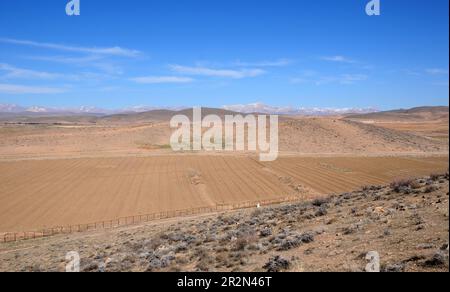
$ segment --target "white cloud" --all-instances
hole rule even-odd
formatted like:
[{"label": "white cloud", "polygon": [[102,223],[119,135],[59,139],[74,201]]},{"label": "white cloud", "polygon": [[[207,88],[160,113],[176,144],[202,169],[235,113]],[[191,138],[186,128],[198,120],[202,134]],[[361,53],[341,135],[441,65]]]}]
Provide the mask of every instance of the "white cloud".
[{"label": "white cloud", "polygon": [[140,77],[132,78],[131,80],[138,83],[145,84],[153,84],[172,83],[189,83],[194,81],[194,79],[186,77],[163,76],[146,76],[144,77]]},{"label": "white cloud", "polygon": [[86,56],[79,57],[65,56],[30,56],[24,57],[27,59],[39,61],[51,62],[67,64],[74,64],[87,63],[96,61],[100,60],[104,58],[104,56],[96,55],[90,55]]},{"label": "white cloud", "polygon": [[37,56],[25,57],[28,59],[40,61],[60,63],[64,64],[73,65],[79,67],[90,67],[98,70],[103,72],[108,75],[121,75],[124,73],[121,67],[116,65],[112,62],[105,60],[105,56],[95,55],[89,55],[81,57],[57,56]]},{"label": "white cloud", "polygon": [[233,64],[234,66],[243,67],[282,67],[287,66],[293,63],[293,61],[288,59],[280,59],[278,60],[271,61],[253,62],[244,62],[238,61]]},{"label": "white cloud", "polygon": [[28,86],[24,85],[4,84],[0,84],[0,93],[9,94],[51,94],[64,93],[65,91],[64,89],[60,88],[50,87]]},{"label": "white cloud", "polygon": [[363,74],[344,74],[338,77],[338,81],[342,84],[352,84],[358,81],[364,81],[368,79],[368,76]]},{"label": "white cloud", "polygon": [[64,45],[60,44],[48,43],[37,42],[28,40],[20,40],[4,38],[0,38],[0,42],[10,44],[27,46],[57,50],[64,51],[86,53],[93,54],[106,55],[128,57],[138,57],[141,53],[140,51],[127,49],[116,46],[116,47],[101,48],[93,47],[85,47]]},{"label": "white cloud", "polygon": [[321,76],[317,73],[312,74],[305,73],[301,75],[303,76],[291,78],[290,82],[294,84],[302,84],[311,83],[317,85],[324,85],[333,83],[337,83],[343,85],[350,85],[358,82],[367,80],[369,77],[364,74],[344,74],[333,76]]},{"label": "white cloud", "polygon": [[329,56],[321,57],[321,60],[333,62],[344,63],[355,63],[355,61],[347,58],[343,56],[338,55],[336,56]]},{"label": "white cloud", "polygon": [[404,72],[404,73],[411,76],[419,76],[423,75],[421,73],[414,70],[406,69],[402,71]]},{"label": "white cloud", "polygon": [[449,73],[448,69],[436,68],[429,68],[431,69],[426,69],[426,73],[433,75],[448,75]]},{"label": "white cloud", "polygon": [[46,71],[38,71],[27,69],[19,68],[8,64],[2,63],[0,63],[0,71],[4,71],[7,73],[4,75],[0,77],[5,78],[13,78],[36,79],[47,79],[68,78],[72,78],[75,76],[67,76],[63,74],[44,72]]},{"label": "white cloud", "polygon": [[341,74],[343,75],[335,76],[326,76],[319,79],[314,82],[317,85],[321,85],[333,83],[337,83],[343,85],[350,85],[355,83],[359,81],[364,81],[368,79],[368,75],[358,74]]},{"label": "white cloud", "polygon": [[214,69],[203,67],[192,67],[176,65],[170,65],[171,69],[176,72],[189,75],[193,75],[215,77],[223,77],[228,78],[239,79],[251,77],[256,77],[262,75],[266,73],[266,71],[259,69],[244,69],[240,70],[220,69]]},{"label": "white cloud", "polygon": [[310,81],[306,78],[302,77],[293,77],[295,78],[291,78],[290,81],[291,83],[296,84],[302,84],[307,83]]}]

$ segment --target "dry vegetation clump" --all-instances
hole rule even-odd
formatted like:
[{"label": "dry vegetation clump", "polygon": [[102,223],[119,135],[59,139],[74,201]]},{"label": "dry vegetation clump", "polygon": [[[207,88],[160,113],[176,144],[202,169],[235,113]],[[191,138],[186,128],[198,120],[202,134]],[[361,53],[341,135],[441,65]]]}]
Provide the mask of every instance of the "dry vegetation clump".
[{"label": "dry vegetation clump", "polygon": [[393,182],[392,182],[390,186],[393,191],[397,193],[404,192],[406,192],[410,190],[413,183],[413,180],[407,179],[403,179],[401,180],[397,180]]},{"label": "dry vegetation clump", "polygon": [[291,266],[291,262],[279,256],[276,256],[269,259],[269,261],[262,267],[268,272],[279,272],[284,270],[288,270]]}]

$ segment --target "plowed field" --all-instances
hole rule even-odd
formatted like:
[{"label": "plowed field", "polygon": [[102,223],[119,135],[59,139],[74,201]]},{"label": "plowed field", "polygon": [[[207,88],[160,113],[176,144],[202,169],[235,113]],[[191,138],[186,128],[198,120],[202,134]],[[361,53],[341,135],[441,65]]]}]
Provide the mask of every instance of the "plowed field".
[{"label": "plowed field", "polygon": [[448,157],[418,158],[373,157],[369,158],[309,158],[287,157],[281,158],[275,162],[262,164],[252,158],[244,157],[192,155],[167,155],[163,156],[132,158],[107,158],[9,161],[0,162],[0,232],[24,231],[47,227],[73,225],[113,219],[125,216],[209,206],[224,203],[234,203],[281,198],[295,194],[300,198],[321,194],[348,191],[358,188],[363,185],[387,183],[396,178],[423,175],[448,170]]}]

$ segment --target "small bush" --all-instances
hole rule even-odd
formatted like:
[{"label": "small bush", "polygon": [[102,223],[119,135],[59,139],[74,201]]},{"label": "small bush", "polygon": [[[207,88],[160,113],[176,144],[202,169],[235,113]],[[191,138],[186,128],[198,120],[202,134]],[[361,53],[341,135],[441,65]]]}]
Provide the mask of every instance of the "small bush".
[{"label": "small bush", "polygon": [[275,256],[275,257],[269,259],[269,261],[262,267],[267,270],[266,271],[271,273],[276,272],[278,272],[289,269],[291,265],[291,263],[287,260],[279,256]]},{"label": "small bush", "polygon": [[434,181],[438,181],[441,177],[442,175],[435,173],[430,175],[430,179]]},{"label": "small bush", "polygon": [[413,182],[412,180],[406,180],[402,179],[404,180],[398,180],[391,183],[390,186],[393,191],[397,193],[399,193],[408,189],[410,189]]},{"label": "small bush", "polygon": [[438,187],[437,187],[433,185],[430,185],[426,187],[424,191],[424,193],[428,194],[438,190]]},{"label": "small bush", "polygon": [[261,230],[260,235],[262,237],[267,237],[272,235],[272,229],[270,228],[263,228],[265,229]]},{"label": "small bush", "polygon": [[325,205],[324,205],[322,206],[321,206],[315,214],[316,217],[319,217],[326,216],[328,213],[327,209]]},{"label": "small bush", "polygon": [[410,185],[411,188],[415,190],[419,189],[423,186],[417,181],[412,181]]},{"label": "small bush", "polygon": [[234,248],[232,248],[236,251],[243,251],[249,245],[258,241],[257,237],[254,235],[245,235],[247,236],[243,236],[237,239],[234,245]]},{"label": "small bush", "polygon": [[321,206],[326,204],[329,203],[329,199],[325,198],[318,198],[312,201],[312,205],[317,207],[321,207]]}]

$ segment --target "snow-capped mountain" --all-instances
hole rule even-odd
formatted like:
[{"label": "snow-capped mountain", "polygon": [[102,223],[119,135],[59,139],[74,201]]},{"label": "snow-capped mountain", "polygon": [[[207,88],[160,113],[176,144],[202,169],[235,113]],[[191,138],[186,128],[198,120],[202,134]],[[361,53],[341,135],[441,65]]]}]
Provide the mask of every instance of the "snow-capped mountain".
[{"label": "snow-capped mountain", "polygon": [[[138,113],[156,110],[171,110],[175,111],[184,109],[188,107],[165,107],[145,106],[145,105],[129,107],[116,110],[112,110],[89,106],[83,106],[75,108],[58,108],[38,106],[25,107],[12,104],[0,104],[0,113],[13,113],[46,114],[98,114],[105,115],[123,113]],[[332,115],[355,114],[378,112],[378,110],[374,108],[305,108],[283,107],[271,106],[260,103],[253,103],[251,104],[229,105],[222,107],[223,109],[243,113],[261,113],[268,114],[291,115]]]},{"label": "snow-capped mountain", "polygon": [[266,105],[262,103],[253,103],[251,104],[243,104],[223,106],[223,109],[239,112],[246,113],[257,113],[291,115],[334,115],[351,114],[355,113],[357,114],[377,112],[378,110],[374,108],[313,108],[299,107],[301,108],[287,107],[282,107],[272,106]]},{"label": "snow-capped mountain", "polygon": [[12,104],[0,104],[0,113],[25,113],[44,114],[46,113],[51,114],[55,114],[59,113],[64,114],[102,114],[113,113],[113,111],[103,109],[94,107],[83,106],[78,108],[57,108],[38,106],[25,107]]},{"label": "snow-capped mountain", "polygon": [[11,113],[22,112],[26,110],[25,108],[14,104],[0,104],[0,112],[7,113]]}]

